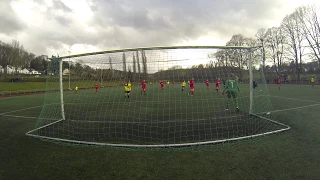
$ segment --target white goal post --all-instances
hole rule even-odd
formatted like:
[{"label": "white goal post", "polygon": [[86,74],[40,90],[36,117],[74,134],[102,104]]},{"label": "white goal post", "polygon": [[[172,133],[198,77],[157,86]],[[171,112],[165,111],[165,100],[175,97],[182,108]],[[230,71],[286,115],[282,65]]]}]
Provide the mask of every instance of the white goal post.
[{"label": "white goal post", "polygon": [[[48,77],[46,99],[41,114],[34,130],[28,131],[26,135],[37,138],[73,144],[93,145],[119,147],[141,147],[145,148],[166,147],[179,147],[205,145],[236,141],[288,131],[290,127],[275,120],[275,115],[265,114],[272,110],[267,87],[263,72],[253,68],[253,53],[261,47],[228,46],[166,46],[162,47],[147,47],[104,51],[51,58],[52,63],[47,72],[52,72],[53,76]],[[224,87],[216,91],[209,86],[205,88],[204,81],[208,81],[212,84],[228,79],[231,72],[238,75],[237,83],[245,89],[241,97],[229,98],[219,95]],[[63,88],[66,80],[63,75],[64,63],[71,63],[72,68],[69,72],[69,85],[71,73],[71,84],[80,88],[79,92]],[[180,89],[180,83],[190,79],[195,79],[196,92],[194,97],[186,96],[186,91]],[[133,84],[130,99],[117,99],[125,84],[129,81]],[[146,79],[148,88],[146,96],[140,94],[140,83]],[[238,100],[241,111],[225,111],[223,106],[238,106]],[[253,81],[259,79],[261,91],[257,93],[253,88]],[[159,82],[165,82],[165,89],[160,89]],[[197,61],[208,64],[201,66],[197,66]],[[222,52],[226,55],[218,58],[218,52]],[[99,88],[99,92],[93,90],[96,83]],[[237,60],[237,54],[242,53],[241,60]],[[234,62],[241,61],[241,66]],[[255,55],[256,59],[260,55]]]}]

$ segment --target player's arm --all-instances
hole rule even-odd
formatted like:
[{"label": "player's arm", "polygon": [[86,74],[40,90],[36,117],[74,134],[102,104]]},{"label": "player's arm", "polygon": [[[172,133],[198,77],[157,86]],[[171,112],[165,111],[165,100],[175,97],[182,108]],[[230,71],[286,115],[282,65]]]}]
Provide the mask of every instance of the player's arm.
[{"label": "player's arm", "polygon": [[[222,93],[223,96],[226,90],[227,92],[228,87],[229,86],[225,86],[225,88]],[[228,83],[228,79],[225,83],[227,84]]]}]

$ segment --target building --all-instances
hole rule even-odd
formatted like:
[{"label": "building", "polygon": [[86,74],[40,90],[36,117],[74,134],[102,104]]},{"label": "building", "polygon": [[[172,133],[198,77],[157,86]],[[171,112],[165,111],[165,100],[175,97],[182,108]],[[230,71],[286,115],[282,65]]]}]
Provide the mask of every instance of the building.
[{"label": "building", "polygon": [[65,71],[64,69],[62,74],[65,75],[69,75],[69,69],[65,69]]},{"label": "building", "polygon": [[33,69],[31,69],[29,70],[30,74],[38,75],[42,74],[41,73]]},{"label": "building", "polygon": [[19,74],[30,74],[30,71],[28,69],[24,68],[25,69],[18,68],[17,71]]},{"label": "building", "polygon": [[7,65],[8,66],[4,67],[4,73],[7,74],[13,74],[17,71],[16,70],[13,66]]}]

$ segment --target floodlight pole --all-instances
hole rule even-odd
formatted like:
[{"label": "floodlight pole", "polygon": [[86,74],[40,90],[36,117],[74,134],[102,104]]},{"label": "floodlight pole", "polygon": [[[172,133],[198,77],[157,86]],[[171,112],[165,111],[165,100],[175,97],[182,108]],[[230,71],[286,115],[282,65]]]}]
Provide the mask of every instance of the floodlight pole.
[{"label": "floodlight pole", "polygon": [[[68,62],[69,66],[69,91],[71,89],[70,84],[70,57]],[[70,56],[70,52],[72,51],[67,51],[69,52],[69,56]]]}]

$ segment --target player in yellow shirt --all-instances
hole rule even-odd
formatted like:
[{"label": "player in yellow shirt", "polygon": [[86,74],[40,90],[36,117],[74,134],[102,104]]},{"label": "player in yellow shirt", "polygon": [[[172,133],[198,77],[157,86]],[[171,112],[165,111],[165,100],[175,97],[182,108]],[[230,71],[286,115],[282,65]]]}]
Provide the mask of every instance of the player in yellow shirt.
[{"label": "player in yellow shirt", "polygon": [[131,87],[132,86],[129,80],[124,86],[125,92],[125,98],[126,96],[129,100],[130,97],[131,89]]},{"label": "player in yellow shirt", "polygon": [[78,86],[76,86],[75,88],[75,92],[76,94],[78,90]]},{"label": "player in yellow shirt", "polygon": [[312,85],[313,88],[315,83],[315,78],[314,77],[311,77],[311,80],[310,78]]},{"label": "player in yellow shirt", "polygon": [[170,84],[170,81],[167,81],[167,85],[169,88]]},{"label": "player in yellow shirt", "polygon": [[186,87],[186,82],[184,80],[181,84],[182,88],[181,91],[184,91],[185,85]]}]

